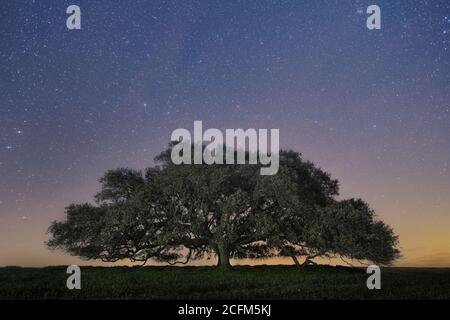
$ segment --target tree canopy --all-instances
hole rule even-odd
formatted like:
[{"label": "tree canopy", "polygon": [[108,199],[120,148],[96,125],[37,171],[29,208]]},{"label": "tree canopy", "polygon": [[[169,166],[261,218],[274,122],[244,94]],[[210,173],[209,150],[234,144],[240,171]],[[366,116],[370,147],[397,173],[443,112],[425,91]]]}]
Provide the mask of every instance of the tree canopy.
[{"label": "tree canopy", "polygon": [[73,204],[66,207],[66,220],[53,222],[48,230],[52,237],[47,243],[50,248],[61,248],[73,255],[86,259],[99,259],[112,262],[124,259],[146,263],[150,258],[171,264],[186,263],[195,259],[217,257],[218,265],[229,266],[231,258],[265,258],[277,256],[290,256],[297,265],[302,257],[305,264],[312,263],[315,257],[338,257],[389,265],[399,256],[398,239],[390,227],[376,218],[375,214],[365,202],[359,199],[337,200],[339,189],[338,181],[309,161],[305,161],[299,153],[292,151],[281,151],[279,173],[272,176],[263,176],[259,174],[260,165],[209,165],[205,164],[187,165],[175,165],[170,161],[170,146],[156,158],[158,165],[146,169],[144,174],[133,169],[123,168],[108,171],[100,180],[102,188],[95,196],[96,204]]}]

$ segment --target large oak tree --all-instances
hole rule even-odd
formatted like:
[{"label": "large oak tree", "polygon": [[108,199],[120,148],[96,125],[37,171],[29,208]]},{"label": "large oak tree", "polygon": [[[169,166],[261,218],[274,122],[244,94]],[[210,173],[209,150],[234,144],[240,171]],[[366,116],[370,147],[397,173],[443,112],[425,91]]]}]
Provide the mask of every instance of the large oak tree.
[{"label": "large oak tree", "polygon": [[53,222],[49,229],[51,236],[48,245],[53,248],[62,248],[71,254],[87,259],[100,259],[104,261],[115,261],[123,259],[145,262],[151,258],[172,264],[189,262],[194,259],[216,256],[219,266],[230,266],[230,258],[265,258],[273,256],[290,256],[298,265],[300,256],[304,258],[304,263],[311,263],[315,257],[324,256],[364,260],[382,264],[389,264],[398,257],[397,238],[390,227],[375,219],[374,212],[361,200],[336,200],[339,182],[294,151],[281,151],[280,156],[280,168],[278,174],[271,176],[261,176],[259,165],[226,165],[188,164],[174,165],[170,160],[171,148],[157,156],[158,166],[147,169],[144,175],[138,171],[123,168],[109,171],[100,179],[103,188],[95,197],[97,204],[70,205],[66,210],[66,221]]}]

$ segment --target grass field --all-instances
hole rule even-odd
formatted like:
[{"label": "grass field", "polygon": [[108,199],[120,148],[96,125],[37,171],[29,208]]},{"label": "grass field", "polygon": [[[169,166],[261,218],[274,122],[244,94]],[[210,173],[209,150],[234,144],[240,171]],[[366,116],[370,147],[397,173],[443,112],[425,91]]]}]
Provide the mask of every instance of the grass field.
[{"label": "grass field", "polygon": [[82,290],[70,290],[66,289],[66,267],[28,268],[8,267],[0,268],[0,299],[181,299],[450,299],[450,269],[383,268],[381,279],[381,290],[368,290],[366,286],[367,275],[364,269],[341,267],[318,266],[303,268],[298,268],[291,266],[238,266],[230,270],[211,267],[115,267],[110,268],[90,267],[82,267],[81,274]]}]

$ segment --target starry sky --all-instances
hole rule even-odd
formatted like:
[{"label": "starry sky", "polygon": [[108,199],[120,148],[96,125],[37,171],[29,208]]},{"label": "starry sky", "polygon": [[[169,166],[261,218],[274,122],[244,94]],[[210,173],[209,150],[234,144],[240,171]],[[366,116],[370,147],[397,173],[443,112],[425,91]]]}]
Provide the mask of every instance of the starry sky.
[{"label": "starry sky", "polygon": [[[193,120],[201,120],[208,128],[280,128],[280,146],[298,151],[341,181],[341,197],[361,197],[370,203],[380,218],[392,226],[399,236],[403,256],[397,266],[450,266],[450,2],[446,0],[424,1],[333,1],[272,1],[256,0],[166,1],[19,0],[1,2],[0,22],[0,265],[38,266],[80,262],[75,258],[48,250],[43,243],[48,239],[46,231],[51,221],[63,218],[64,207],[70,203],[91,202],[99,186],[98,179],[106,170],[123,166],[141,169],[153,164],[153,159],[169,142],[171,132],[179,127],[193,130]],[[366,8],[372,4],[381,6],[382,30],[368,30]],[[81,30],[68,30],[66,8],[73,3],[81,7]]]}]

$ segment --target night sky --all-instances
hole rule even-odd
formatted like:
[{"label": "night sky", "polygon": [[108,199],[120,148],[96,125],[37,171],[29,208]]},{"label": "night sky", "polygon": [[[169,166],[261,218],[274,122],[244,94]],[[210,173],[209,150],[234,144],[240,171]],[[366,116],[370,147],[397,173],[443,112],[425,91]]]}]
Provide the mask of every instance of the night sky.
[{"label": "night sky", "polygon": [[[153,164],[153,158],[167,146],[172,131],[178,128],[193,130],[193,120],[202,120],[205,128],[279,128],[281,147],[294,149],[341,181],[341,197],[362,197],[375,209],[379,217],[392,226],[399,236],[403,257],[397,265],[450,266],[450,4],[449,0],[423,1],[222,1],[82,1],[16,1],[1,1],[0,29],[0,265],[37,266],[78,262],[76,258],[49,251],[44,244],[47,228],[52,220],[63,218],[64,207],[73,202],[92,202],[94,193],[99,189],[98,179],[106,170],[123,166],[142,169]],[[381,7],[382,30],[368,30],[366,9],[372,3]],[[68,30],[66,8],[73,3],[81,7],[81,30]]]}]

